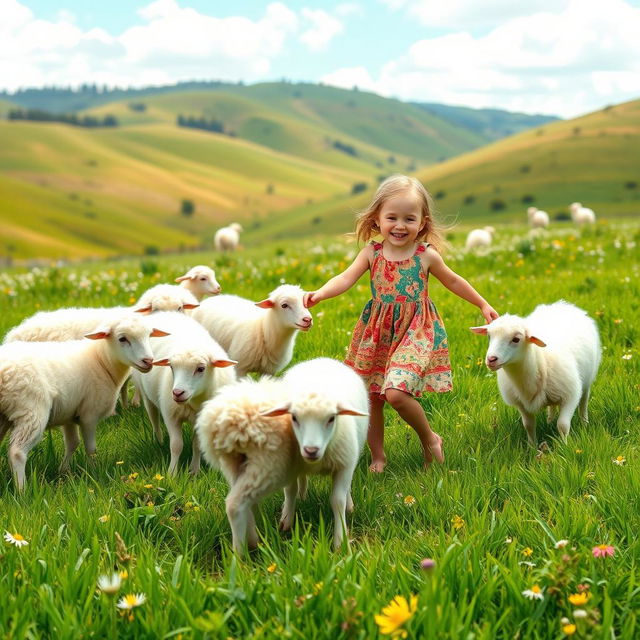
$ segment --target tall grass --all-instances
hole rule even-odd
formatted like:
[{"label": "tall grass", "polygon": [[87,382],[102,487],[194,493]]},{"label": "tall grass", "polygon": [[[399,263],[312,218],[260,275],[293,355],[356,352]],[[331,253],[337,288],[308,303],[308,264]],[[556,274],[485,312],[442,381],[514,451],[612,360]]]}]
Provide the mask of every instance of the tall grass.
[{"label": "tall grass", "polygon": [[[593,390],[588,426],[575,421],[567,446],[556,439],[556,430],[539,416],[539,438],[548,444],[539,452],[529,448],[516,411],[501,402],[493,375],[481,365],[487,343],[467,328],[482,321],[477,311],[432,281],[431,294],[445,320],[450,338],[455,391],[423,399],[434,428],[443,436],[447,463],[422,471],[419,441],[394,412],[387,413],[387,471],[378,477],[368,473],[366,452],[355,474],[349,548],[332,552],[328,479],[314,479],[290,535],[277,531],[280,494],[264,501],[258,521],[262,544],[248,559],[238,560],[230,551],[230,532],[224,511],[225,483],[218,471],[207,469],[193,479],[186,471],[191,435],[188,429],[180,474],[168,478],[169,447],[156,445],[143,410],[131,407],[99,426],[97,459],[90,461],[78,450],[68,476],[56,472],[63,453],[60,433],[50,432],[29,456],[25,494],[16,493],[3,444],[0,462],[0,530],[23,535],[29,544],[20,548],[0,541],[0,631],[7,638],[167,637],[198,638],[376,638],[380,633],[374,618],[396,596],[417,596],[417,609],[402,626],[414,638],[561,638],[574,629],[578,638],[637,638],[637,612],[640,608],[638,520],[640,387],[638,339],[640,224],[603,224],[581,234],[567,227],[532,239],[527,253],[519,253],[526,230],[499,230],[497,247],[484,257],[452,252],[448,264],[475,285],[500,312],[527,313],[538,303],[564,298],[586,309],[598,322],[604,347],[602,367]],[[171,279],[199,261],[214,262],[224,290],[260,300],[283,279],[313,289],[348,264],[355,248],[336,241],[323,245],[273,246],[222,257],[158,258],[156,264],[132,262],[0,274],[0,334],[37,310],[61,306],[129,304],[150,284]],[[365,277],[350,293],[314,308],[314,328],[297,340],[294,362],[321,355],[342,357],[358,314],[369,294]],[[110,597],[96,589],[99,574],[127,571],[118,595]],[[122,616],[114,605],[124,593],[145,593],[146,603]],[[602,543],[615,547],[614,556],[594,559],[591,548]],[[583,590],[589,596],[585,605],[572,605],[568,597]],[[544,599],[529,600],[521,592],[538,585]],[[435,568],[425,572],[419,564],[424,557],[435,559]],[[586,618],[574,617],[576,608],[586,611]]]}]

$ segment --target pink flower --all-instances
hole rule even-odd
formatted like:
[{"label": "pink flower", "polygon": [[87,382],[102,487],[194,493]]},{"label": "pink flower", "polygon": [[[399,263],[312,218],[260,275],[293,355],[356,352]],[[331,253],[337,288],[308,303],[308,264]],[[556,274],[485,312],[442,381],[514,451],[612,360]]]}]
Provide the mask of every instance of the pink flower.
[{"label": "pink flower", "polygon": [[595,558],[604,558],[612,556],[615,554],[615,547],[610,545],[600,544],[592,548],[592,553]]},{"label": "pink flower", "polygon": [[436,565],[435,561],[432,559],[428,558],[424,558],[421,562],[420,564],[421,568],[425,571],[429,571],[433,569]]}]

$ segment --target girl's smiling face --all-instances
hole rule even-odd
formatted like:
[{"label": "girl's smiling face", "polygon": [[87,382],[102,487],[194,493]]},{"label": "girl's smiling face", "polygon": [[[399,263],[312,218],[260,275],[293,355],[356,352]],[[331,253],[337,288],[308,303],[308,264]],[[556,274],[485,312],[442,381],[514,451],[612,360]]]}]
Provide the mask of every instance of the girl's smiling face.
[{"label": "girl's smiling face", "polygon": [[378,225],[383,239],[395,247],[400,248],[412,245],[416,242],[417,237],[424,227],[425,222],[422,216],[421,207],[418,199],[412,191],[409,190],[388,198],[381,207],[378,217]]}]

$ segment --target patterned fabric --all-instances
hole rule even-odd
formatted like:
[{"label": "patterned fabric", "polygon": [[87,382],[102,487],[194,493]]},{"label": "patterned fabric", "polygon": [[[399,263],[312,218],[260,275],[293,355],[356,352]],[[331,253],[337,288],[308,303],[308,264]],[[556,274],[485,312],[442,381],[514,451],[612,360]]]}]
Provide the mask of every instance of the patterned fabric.
[{"label": "patterned fabric", "polygon": [[399,389],[416,397],[422,395],[423,391],[446,392],[452,390],[452,379],[447,337],[443,322],[428,295],[428,276],[422,269],[420,255],[427,247],[420,243],[411,258],[400,261],[389,261],[384,258],[381,243],[373,242],[374,256],[371,268],[371,283],[372,299],[366,305],[356,325],[345,362],[363,377],[371,393],[384,394],[387,389]]}]

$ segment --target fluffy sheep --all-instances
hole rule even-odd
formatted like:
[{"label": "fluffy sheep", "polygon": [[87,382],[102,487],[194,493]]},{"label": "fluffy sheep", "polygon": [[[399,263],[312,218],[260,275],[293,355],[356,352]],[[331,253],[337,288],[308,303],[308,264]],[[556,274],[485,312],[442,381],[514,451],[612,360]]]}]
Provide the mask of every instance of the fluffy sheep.
[{"label": "fluffy sheep", "polygon": [[204,405],[196,420],[196,430],[205,459],[212,464],[220,466],[231,487],[226,499],[227,516],[231,525],[234,549],[242,554],[246,544],[254,548],[258,542],[253,509],[259,500],[281,488],[285,488],[285,498],[279,527],[286,531],[292,525],[299,484],[305,488],[307,474],[332,474],[333,484],[330,500],[334,517],[334,548],[340,547],[346,530],[346,510],[354,508],[350,490],[352,477],[366,437],[369,407],[367,391],[361,378],[344,364],[326,357],[297,364],[280,381],[266,377],[257,382],[249,379],[225,387],[211,400]]},{"label": "fluffy sheep", "polygon": [[550,219],[548,213],[542,210],[540,210],[534,207],[529,207],[527,211],[530,226],[533,228],[545,228],[549,226]]},{"label": "fluffy sheep", "polygon": [[214,237],[214,246],[217,251],[235,251],[238,247],[240,234],[243,230],[240,224],[236,223],[233,223],[228,226],[220,228],[216,233]]},{"label": "fluffy sheep", "polygon": [[497,372],[498,387],[505,403],[518,408],[531,445],[536,447],[536,434],[535,413],[546,406],[550,420],[553,406],[559,408],[557,427],[562,439],[566,441],[572,417],[577,407],[582,420],[588,422],[587,408],[591,386],[597,373],[601,357],[600,339],[596,324],[583,309],[561,300],[550,305],[540,305],[527,317],[504,315],[485,326],[470,328],[476,333],[489,335],[489,342],[485,362],[489,369]]},{"label": "fluffy sheep", "polygon": [[207,266],[203,265],[198,265],[190,269],[183,275],[174,280],[181,285],[180,286],[186,289],[198,300],[202,300],[203,297],[209,295],[216,295],[221,292],[221,287],[216,279],[214,270]]},{"label": "fluffy sheep", "polygon": [[[197,413],[203,403],[212,397],[218,388],[235,380],[234,361],[230,360],[224,351],[201,325],[191,318],[177,312],[161,312],[153,315],[153,323],[163,327],[171,335],[154,341],[153,350],[155,361],[153,370],[143,375],[137,372],[132,372],[132,379],[141,396],[158,440],[163,441],[159,418],[161,414],[169,434],[171,459],[168,473],[175,474],[183,447],[182,426],[185,422],[193,425]],[[193,437],[191,471],[194,475],[198,473],[200,466],[200,454],[197,438]]]},{"label": "fluffy sheep", "polygon": [[569,207],[573,222],[579,225],[594,224],[596,220],[595,212],[592,209],[585,207],[584,208],[580,202],[574,202]]},{"label": "fluffy sheep", "polygon": [[467,236],[465,246],[467,250],[470,250],[490,247],[495,230],[492,226],[488,226],[481,229],[474,229],[469,232]]},{"label": "fluffy sheep", "polygon": [[236,369],[238,376],[243,376],[250,372],[273,374],[285,367],[291,360],[295,341],[298,331],[307,331],[312,325],[312,316],[303,303],[304,292],[299,286],[284,284],[272,291],[266,299],[256,303],[238,296],[222,295],[204,300],[198,309],[193,311],[192,316],[203,325],[228,354],[230,358],[238,362]]},{"label": "fluffy sheep", "polygon": [[132,367],[142,372],[151,371],[153,359],[149,337],[168,335],[163,331],[149,327],[140,317],[130,316],[104,325],[86,336],[89,340],[57,342],[14,342],[0,347],[0,439],[10,431],[8,455],[19,491],[24,488],[26,459],[31,448],[41,440],[46,428],[62,426],[65,444],[65,455],[60,469],[66,468],[79,442],[78,425],[81,431],[86,451],[91,456],[96,452],[95,428],[98,421],[114,412],[118,392]]}]

